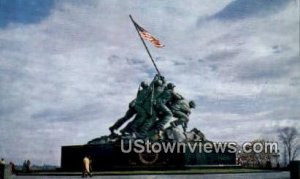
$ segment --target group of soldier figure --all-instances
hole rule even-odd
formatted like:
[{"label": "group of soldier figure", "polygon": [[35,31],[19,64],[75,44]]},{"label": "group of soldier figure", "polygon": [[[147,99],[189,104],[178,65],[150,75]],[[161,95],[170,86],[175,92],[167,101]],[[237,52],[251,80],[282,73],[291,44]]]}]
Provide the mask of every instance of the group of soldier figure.
[{"label": "group of soldier figure", "polygon": [[189,119],[189,116],[191,112],[191,108],[195,108],[195,103],[192,101],[187,101],[183,96],[179,94],[174,91],[175,85],[172,83],[167,83],[164,77],[158,74],[154,78],[150,84],[142,81],[138,90],[136,98],[129,103],[129,108],[124,117],[118,119],[116,123],[109,128],[112,134],[115,134],[115,130],[118,130],[122,125],[133,117],[135,118],[132,121],[128,123],[126,127],[121,130],[122,135],[129,135],[134,136],[142,139],[146,138],[150,138],[154,136],[161,137],[161,132],[163,131],[164,127],[174,116],[177,120],[170,122],[171,126],[174,127],[181,125],[185,133]]}]

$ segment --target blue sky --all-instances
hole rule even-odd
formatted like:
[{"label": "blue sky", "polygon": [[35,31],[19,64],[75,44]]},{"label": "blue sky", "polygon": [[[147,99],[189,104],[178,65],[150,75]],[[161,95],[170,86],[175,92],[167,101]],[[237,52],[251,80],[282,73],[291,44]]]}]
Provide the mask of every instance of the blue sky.
[{"label": "blue sky", "polygon": [[25,24],[34,23],[38,23],[49,16],[50,12],[53,7],[55,2],[52,0],[42,0],[44,1],[30,0],[26,1],[22,0],[1,0],[0,3],[0,27],[5,27],[9,25],[7,24],[14,23],[20,23]]},{"label": "blue sky", "polygon": [[30,158],[36,164],[48,163],[60,165],[60,146],[65,145],[79,145],[99,136],[108,134],[108,127],[126,112],[128,104],[134,97],[139,83],[143,80],[151,81],[155,71],[128,17],[131,13],[139,24],[156,36],[165,44],[165,48],[159,49],[152,47],[149,43],[149,48],[158,64],[160,70],[167,80],[176,84],[176,90],[188,99],[196,100],[197,108],[192,112],[189,128],[196,127],[205,133],[208,139],[219,141],[249,141],[262,138],[276,141],[276,131],[279,127],[294,126],[300,131],[299,93],[300,89],[299,33],[299,8],[296,0],[234,0],[214,1],[210,0],[166,1],[107,1],[44,1],[0,0],[0,127],[0,156],[18,163]]}]

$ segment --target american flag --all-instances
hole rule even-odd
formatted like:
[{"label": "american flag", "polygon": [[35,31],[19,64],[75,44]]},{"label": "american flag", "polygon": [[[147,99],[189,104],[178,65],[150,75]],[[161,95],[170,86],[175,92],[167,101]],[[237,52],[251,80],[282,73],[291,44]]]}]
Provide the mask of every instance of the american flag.
[{"label": "american flag", "polygon": [[160,48],[164,47],[164,45],[156,38],[143,28],[140,26],[135,22],[134,23],[134,24],[138,30],[139,32],[139,33],[144,40],[147,40],[155,46],[155,47]]}]

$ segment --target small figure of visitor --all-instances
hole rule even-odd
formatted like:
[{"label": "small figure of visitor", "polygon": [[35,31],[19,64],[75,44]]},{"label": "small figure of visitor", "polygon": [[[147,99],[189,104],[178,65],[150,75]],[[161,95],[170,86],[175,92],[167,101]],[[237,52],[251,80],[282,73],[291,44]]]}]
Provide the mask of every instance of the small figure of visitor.
[{"label": "small figure of visitor", "polygon": [[22,171],[22,172],[27,173],[29,173],[31,170],[31,164],[30,160],[26,160],[23,162]]},{"label": "small figure of visitor", "polygon": [[12,174],[16,174],[16,170],[15,165],[12,161],[9,163],[11,168],[11,172]]},{"label": "small figure of visitor", "polygon": [[0,179],[4,178],[4,172],[5,164],[5,160],[2,158],[0,162]]},{"label": "small figure of visitor", "polygon": [[83,159],[83,169],[82,176],[83,178],[88,176],[91,177],[92,177],[91,168],[91,160],[89,156],[85,156]]},{"label": "small figure of visitor", "polygon": [[28,172],[28,174],[31,170],[31,164],[30,160],[27,160],[26,165],[26,172]]}]

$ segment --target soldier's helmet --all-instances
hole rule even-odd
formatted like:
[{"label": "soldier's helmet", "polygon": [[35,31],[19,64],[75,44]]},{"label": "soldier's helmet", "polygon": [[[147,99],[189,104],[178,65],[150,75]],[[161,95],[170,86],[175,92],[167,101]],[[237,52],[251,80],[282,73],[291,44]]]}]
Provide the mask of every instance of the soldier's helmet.
[{"label": "soldier's helmet", "polygon": [[141,87],[144,88],[145,88],[149,87],[148,83],[146,81],[142,81],[141,83]]},{"label": "soldier's helmet", "polygon": [[160,81],[161,79],[163,83],[166,83],[165,77],[164,76],[160,76]]},{"label": "soldier's helmet", "polygon": [[195,108],[196,106],[195,102],[192,100],[189,102],[189,106],[192,108]]},{"label": "soldier's helmet", "polygon": [[167,86],[168,89],[174,89],[176,86],[172,83],[168,83]]},{"label": "soldier's helmet", "polygon": [[163,84],[164,83],[160,80],[156,80],[154,84],[156,86],[162,86]]}]

